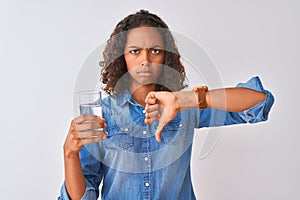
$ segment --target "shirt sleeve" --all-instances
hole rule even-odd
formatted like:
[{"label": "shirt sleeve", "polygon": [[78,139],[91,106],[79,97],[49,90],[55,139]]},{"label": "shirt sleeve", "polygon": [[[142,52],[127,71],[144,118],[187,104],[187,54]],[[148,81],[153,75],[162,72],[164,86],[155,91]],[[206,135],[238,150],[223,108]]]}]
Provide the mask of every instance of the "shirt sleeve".
[{"label": "shirt sleeve", "polygon": [[[86,189],[84,195],[81,199],[84,200],[96,200],[97,198],[97,194],[94,187],[87,181],[86,182]],[[65,183],[64,183],[61,188],[61,192],[59,198],[58,196],[58,200],[71,200],[71,199],[68,194],[66,188]]]},{"label": "shirt sleeve", "polygon": [[[101,164],[99,160],[97,160],[97,155],[93,154],[98,151],[95,151],[95,147],[97,143],[96,143],[84,146],[80,152],[80,159],[82,167],[86,182],[86,187],[85,192],[82,198],[80,199],[85,200],[95,200],[98,198],[99,194],[99,186],[102,179]],[[70,200],[70,198],[67,192],[66,188],[65,183],[64,183],[61,188],[60,195],[57,200]]]},{"label": "shirt sleeve", "polygon": [[244,83],[240,83],[235,87],[246,88],[262,92],[266,94],[264,101],[259,103],[248,109],[241,112],[229,112],[221,110],[213,109],[206,109],[200,112],[200,118],[197,124],[198,128],[205,127],[228,125],[244,123],[255,123],[267,120],[269,113],[274,102],[274,98],[272,94],[268,91],[264,89],[260,80],[258,76],[251,78],[248,82]]}]

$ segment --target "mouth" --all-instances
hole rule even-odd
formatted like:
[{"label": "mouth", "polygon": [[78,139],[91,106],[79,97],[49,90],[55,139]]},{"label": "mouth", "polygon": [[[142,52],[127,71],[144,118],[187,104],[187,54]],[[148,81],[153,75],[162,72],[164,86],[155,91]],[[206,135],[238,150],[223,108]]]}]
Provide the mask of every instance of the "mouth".
[{"label": "mouth", "polygon": [[137,73],[139,74],[137,75],[140,75],[142,77],[149,77],[153,74],[152,73],[151,71],[141,71]]}]

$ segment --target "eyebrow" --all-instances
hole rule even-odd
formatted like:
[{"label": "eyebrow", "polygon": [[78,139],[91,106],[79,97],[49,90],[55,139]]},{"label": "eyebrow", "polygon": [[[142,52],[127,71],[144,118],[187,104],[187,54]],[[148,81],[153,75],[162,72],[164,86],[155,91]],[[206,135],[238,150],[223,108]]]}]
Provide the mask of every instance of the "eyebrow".
[{"label": "eyebrow", "polygon": [[[129,46],[126,48],[131,49],[142,49],[142,48],[137,46],[131,45],[133,46]],[[158,45],[154,45],[149,48],[150,49],[157,48],[161,48],[162,50],[162,46]]]}]

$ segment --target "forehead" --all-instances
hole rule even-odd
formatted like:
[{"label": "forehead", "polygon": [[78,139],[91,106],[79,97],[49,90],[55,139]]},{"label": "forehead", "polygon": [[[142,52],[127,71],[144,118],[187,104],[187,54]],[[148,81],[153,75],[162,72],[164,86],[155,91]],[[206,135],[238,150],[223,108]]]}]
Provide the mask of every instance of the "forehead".
[{"label": "forehead", "polygon": [[130,30],[127,36],[127,41],[125,46],[127,47],[130,46],[147,47],[158,45],[162,47],[163,47],[163,41],[161,33],[159,31],[152,27],[139,27],[141,28],[137,28]]}]

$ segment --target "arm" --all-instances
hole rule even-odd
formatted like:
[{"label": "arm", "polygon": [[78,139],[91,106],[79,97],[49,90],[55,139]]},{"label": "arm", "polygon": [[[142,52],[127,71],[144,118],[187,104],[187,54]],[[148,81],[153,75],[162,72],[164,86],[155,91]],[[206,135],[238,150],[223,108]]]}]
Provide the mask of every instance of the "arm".
[{"label": "arm", "polygon": [[[254,77],[246,83],[241,83],[237,85],[237,88],[230,88],[211,90],[207,92],[206,97],[208,108],[213,108],[216,110],[225,110],[222,115],[226,112],[231,116],[237,116],[231,119],[230,117],[226,118],[226,124],[231,124],[243,121],[253,123],[259,121],[263,121],[267,119],[268,113],[274,101],[274,98],[271,93],[263,89],[262,85],[258,77]],[[157,119],[159,119],[159,124],[156,133],[157,139],[159,142],[159,137],[165,125],[175,117],[181,111],[198,107],[198,97],[193,91],[181,91],[176,93],[166,92],[159,92],[149,93],[146,99],[146,118],[145,123],[151,123]],[[210,123],[205,122],[198,127],[208,126]],[[210,113],[212,109],[207,109],[204,113]],[[220,125],[225,124],[220,121]]]},{"label": "arm", "polygon": [[80,161],[79,156],[78,154],[74,154],[64,153],[64,157],[65,175],[65,183],[67,191],[71,199],[81,199],[81,198],[84,194],[86,187],[86,183],[84,175],[82,169]]},{"label": "arm", "polygon": [[[260,92],[253,90],[245,88],[225,88],[223,89],[219,89],[209,90],[206,94],[207,108],[211,108],[229,111],[230,112],[239,112],[247,109],[261,102],[265,99],[266,94],[264,92]],[[183,91],[179,92],[175,92],[174,94],[177,98],[171,99],[177,103],[173,104],[176,105],[176,110],[181,110],[181,111],[198,107],[198,98],[197,94],[191,91]],[[163,96],[159,98],[164,98]],[[164,97],[167,98],[169,97]]]},{"label": "arm", "polygon": [[[66,194],[61,194],[67,199],[80,199],[84,196],[87,186],[85,177],[83,172],[82,165],[80,161],[79,153],[82,151],[83,145],[101,141],[101,140],[105,139],[105,132],[101,130],[92,130],[90,129],[103,128],[105,127],[105,120],[98,117],[94,115],[81,115],[72,121],[69,132],[65,141],[64,148],[64,153],[65,175],[65,187],[64,189]],[[93,161],[89,158],[90,162]]]}]

